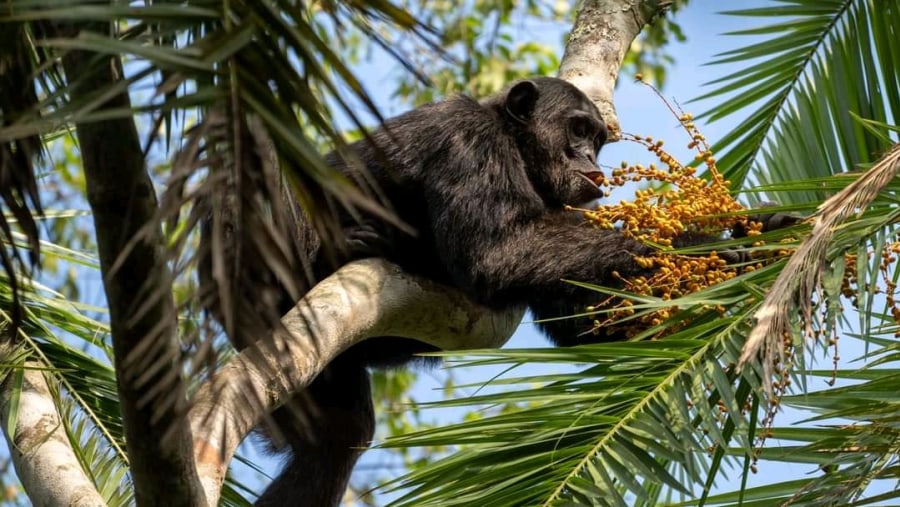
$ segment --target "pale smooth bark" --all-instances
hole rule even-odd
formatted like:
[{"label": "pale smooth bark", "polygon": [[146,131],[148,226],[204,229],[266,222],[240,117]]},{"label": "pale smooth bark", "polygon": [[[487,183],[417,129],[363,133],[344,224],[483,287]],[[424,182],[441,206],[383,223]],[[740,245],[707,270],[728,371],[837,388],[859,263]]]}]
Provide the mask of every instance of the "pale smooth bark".
[{"label": "pale smooth bark", "polygon": [[613,102],[613,94],[620,68],[629,47],[642,28],[664,12],[672,4],[672,0],[585,0],[582,4],[567,43],[558,76],[580,88],[597,106],[610,131],[609,141],[619,140],[621,129]]},{"label": "pale smooth bark", "polygon": [[[46,379],[35,363],[29,363],[23,369],[9,370],[0,387],[0,418],[17,476],[33,505],[45,506],[102,507],[106,505],[93,483],[86,475],[71,446]],[[14,425],[11,419],[14,413],[15,418]]]}]

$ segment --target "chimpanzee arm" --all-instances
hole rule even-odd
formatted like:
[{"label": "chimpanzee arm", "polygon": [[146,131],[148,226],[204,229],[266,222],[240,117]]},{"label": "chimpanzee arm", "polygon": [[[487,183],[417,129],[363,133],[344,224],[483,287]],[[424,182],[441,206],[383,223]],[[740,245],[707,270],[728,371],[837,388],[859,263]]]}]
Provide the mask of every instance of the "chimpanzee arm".
[{"label": "chimpanzee arm", "polygon": [[635,257],[652,254],[652,248],[621,235],[618,231],[598,229],[587,224],[572,224],[572,215],[580,219],[579,214],[560,212],[548,216],[532,227],[526,227],[506,239],[507,244],[518,245],[528,253],[516,260],[501,254],[505,247],[488,253],[482,266],[486,277],[495,276],[498,272],[511,274],[498,289],[497,297],[525,297],[539,328],[557,345],[571,345],[601,341],[624,339],[624,334],[601,329],[599,334],[593,334],[593,318],[570,318],[574,315],[584,313],[588,306],[601,306],[610,296],[575,285],[569,281],[585,282],[609,287],[622,288],[622,278],[630,278],[648,272],[636,263]]},{"label": "chimpanzee arm", "polygon": [[[447,235],[437,239],[438,247],[457,284],[466,289],[478,300],[495,307],[526,303],[532,311],[540,327],[556,345],[566,345],[623,339],[619,334],[602,330],[597,334],[592,334],[593,324],[592,319],[562,318],[586,312],[586,307],[602,305],[607,299],[606,295],[565,281],[583,282],[614,288],[621,288],[624,280],[649,272],[637,264],[635,257],[653,254],[654,248],[624,236],[616,230],[604,230],[591,226],[576,212],[547,211],[534,221],[507,221],[501,229],[492,221],[478,222],[460,217],[445,224]],[[676,240],[676,246],[686,246],[714,242],[717,236],[687,235]],[[765,230],[783,227],[796,222],[798,218],[780,214],[763,222]],[[452,239],[442,245],[439,241],[446,238]]]},{"label": "chimpanzee arm", "polygon": [[644,271],[635,263],[635,256],[651,254],[651,248],[621,235],[618,231],[599,229],[583,222],[577,213],[559,211],[545,216],[538,221],[513,228],[477,254],[475,288],[502,300],[516,299],[524,296],[529,303],[535,296],[562,297],[571,296],[572,284],[559,283],[564,279],[614,286],[617,278],[614,273],[627,277]]},{"label": "chimpanzee arm", "polygon": [[[442,214],[446,220],[438,222],[440,234],[435,240],[443,262],[457,285],[465,289],[476,299],[490,306],[500,308],[514,304],[528,304],[537,319],[552,319],[584,312],[586,306],[599,304],[604,298],[602,294],[576,286],[563,280],[580,281],[614,287],[622,285],[615,273],[622,277],[634,276],[644,271],[635,261],[635,255],[647,255],[653,251],[650,247],[624,237],[616,231],[597,229],[584,222],[578,213],[550,210],[530,221],[523,217],[498,223],[494,220],[505,215],[510,217],[510,210],[503,210],[502,201],[492,201],[501,204],[486,221],[475,220],[476,211],[469,209],[469,217],[448,218],[446,207]],[[585,334],[591,327],[591,321],[584,319],[564,319],[541,323],[540,327],[555,344],[570,345],[599,339]]]}]

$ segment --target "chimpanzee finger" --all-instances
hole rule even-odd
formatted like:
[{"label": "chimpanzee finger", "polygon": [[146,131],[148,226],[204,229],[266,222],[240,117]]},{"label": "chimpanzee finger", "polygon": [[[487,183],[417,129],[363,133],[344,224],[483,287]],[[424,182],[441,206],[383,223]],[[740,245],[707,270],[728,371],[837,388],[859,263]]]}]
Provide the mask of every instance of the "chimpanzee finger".
[{"label": "chimpanzee finger", "polygon": [[[780,229],[786,227],[799,223],[803,218],[794,213],[783,212],[767,213],[760,213],[765,208],[769,208],[779,206],[779,202],[769,201],[760,204],[755,213],[748,216],[749,221],[763,223],[762,232]],[[732,238],[741,238],[746,237],[748,231],[743,223],[737,223],[732,230]]]}]

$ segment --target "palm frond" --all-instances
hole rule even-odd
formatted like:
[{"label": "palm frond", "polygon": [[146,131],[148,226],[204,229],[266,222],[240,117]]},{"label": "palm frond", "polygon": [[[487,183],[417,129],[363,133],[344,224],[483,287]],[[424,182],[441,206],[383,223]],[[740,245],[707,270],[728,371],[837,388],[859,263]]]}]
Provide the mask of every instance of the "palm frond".
[{"label": "palm frond", "polygon": [[[777,426],[767,430],[767,445],[759,451],[759,458],[770,463],[778,462],[808,466],[816,476],[808,479],[786,481],[744,490],[714,495],[706,499],[709,505],[736,505],[739,498],[750,501],[749,505],[881,505],[900,498],[900,492],[895,487],[898,466],[896,451],[900,436],[896,422],[898,404],[895,394],[899,371],[895,369],[816,371],[815,376],[842,381],[867,379],[861,383],[785,397],[780,401],[783,405],[812,415],[790,427]],[[744,449],[732,448],[728,452],[740,455]],[[761,469],[773,465],[761,464]],[[874,493],[869,489],[876,485]]]},{"label": "palm frond", "polygon": [[[898,50],[890,35],[900,16],[898,5],[893,2],[872,2],[865,0],[777,0],[782,6],[730,11],[725,14],[773,19],[771,23],[756,28],[730,33],[739,36],[766,36],[764,40],[721,54],[712,64],[747,64],[747,69],[707,83],[716,87],[699,99],[715,98],[723,101],[704,114],[710,121],[753,110],[712,148],[719,154],[720,166],[728,179],[739,185],[752,172],[754,181],[762,184],[836,174],[876,160],[892,144],[867,131],[852,115],[885,123],[900,110],[897,75]],[[781,203],[821,201],[826,196],[821,192],[772,195]]]},{"label": "palm frond", "polygon": [[[715,311],[694,311],[689,328],[678,331],[661,341],[600,344],[569,349],[545,349],[474,353],[467,366],[514,365],[530,362],[566,364],[573,368],[567,373],[491,380],[491,388],[502,388],[501,392],[436,403],[436,406],[504,407],[502,412],[462,423],[389,440],[384,446],[450,445],[462,447],[459,451],[395,482],[392,486],[405,491],[395,505],[555,505],[559,503],[585,505],[655,505],[664,497],[688,498],[701,488],[710,465],[706,458],[708,450],[718,448],[735,439],[750,449],[752,432],[747,407],[753,387],[737,377],[731,367],[740,350],[741,334],[747,330],[740,317],[755,305],[742,302],[734,306],[736,312],[724,318]],[[720,302],[744,283],[760,283],[774,274],[761,269],[754,277],[738,281],[716,294],[701,294],[698,298]]]},{"label": "palm frond", "polygon": [[[784,330],[794,337],[794,350],[802,353],[802,335],[839,338],[841,331],[863,340],[872,350],[867,359],[883,354],[886,343],[882,335],[896,331],[891,305],[882,294],[882,249],[896,239],[896,179],[890,179],[896,168],[896,127],[891,126],[900,110],[899,48],[893,36],[900,14],[897,2],[780,0],[779,6],[730,12],[772,20],[768,24],[736,35],[764,35],[771,38],[724,55],[719,61],[747,63],[748,70],[716,81],[718,88],[706,96],[727,97],[729,93],[745,92],[708,112],[711,119],[756,109],[717,146],[725,153],[720,159],[733,181],[746,180],[744,185],[783,203],[818,203],[834,195],[819,211],[817,223],[828,213],[840,220],[818,226],[818,261],[797,254],[791,262],[807,273],[802,277],[793,269],[782,274],[769,297],[785,296],[786,284],[796,290],[791,297],[765,307],[763,322],[780,313]],[[797,428],[773,428],[761,433],[789,441],[781,446],[768,437],[759,458],[796,463],[815,463],[824,471],[812,480],[790,480],[750,489],[745,482],[734,492],[708,497],[708,504],[729,505],[745,501],[744,505],[805,504],[861,505],[890,499],[893,494],[872,494],[870,486],[876,479],[889,478],[895,465],[889,448],[897,448],[891,430],[883,431],[882,409],[890,410],[893,393],[877,383],[810,392],[805,376],[810,361],[796,354],[795,386],[805,394],[782,399],[780,403],[810,411],[816,415]],[[853,300],[859,322],[851,322],[840,294],[845,269],[854,269],[858,278]],[[847,371],[827,372],[833,380],[855,382]],[[777,333],[756,328],[755,336],[767,335],[771,346]],[[856,254],[856,265],[845,266],[844,254]],[[849,179],[857,182],[840,192],[833,184],[844,185]],[[787,184],[812,176],[811,185]],[[797,304],[806,320],[797,321]],[[848,402],[852,392],[859,396],[858,402]],[[894,268],[889,276],[896,283],[898,274]],[[881,157],[886,162],[869,169]],[[883,355],[875,363],[890,363]],[[771,368],[772,358],[760,362]],[[757,96],[747,91],[761,89]]]}]

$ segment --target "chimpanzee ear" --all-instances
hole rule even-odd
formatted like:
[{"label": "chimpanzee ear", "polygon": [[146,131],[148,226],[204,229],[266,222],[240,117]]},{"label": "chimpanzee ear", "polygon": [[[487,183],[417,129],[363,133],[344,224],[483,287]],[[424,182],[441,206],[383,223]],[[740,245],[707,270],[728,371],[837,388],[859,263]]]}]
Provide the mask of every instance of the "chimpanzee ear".
[{"label": "chimpanzee ear", "polygon": [[509,91],[506,98],[505,108],[507,113],[515,120],[525,124],[531,117],[539,94],[537,86],[533,81],[526,80],[515,84]]}]

